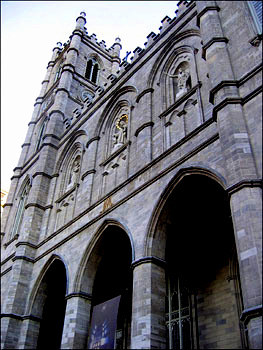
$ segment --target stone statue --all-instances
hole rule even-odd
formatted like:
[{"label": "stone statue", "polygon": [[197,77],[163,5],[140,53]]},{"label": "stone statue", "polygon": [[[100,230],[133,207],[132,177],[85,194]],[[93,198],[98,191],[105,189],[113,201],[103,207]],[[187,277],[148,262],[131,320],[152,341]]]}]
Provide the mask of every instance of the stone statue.
[{"label": "stone statue", "polygon": [[167,73],[166,74],[171,78],[176,78],[177,80],[178,89],[181,90],[186,90],[186,84],[188,79],[190,75],[188,71],[184,70],[181,68],[179,68],[178,72],[179,73],[175,75],[171,75]]},{"label": "stone statue", "polygon": [[80,158],[78,157],[74,160],[70,175],[69,180],[69,182],[67,188],[68,189],[73,186],[77,183],[78,175],[80,168]]},{"label": "stone statue", "polygon": [[113,134],[113,144],[116,145],[121,145],[125,143],[127,139],[127,124],[122,118],[117,125],[117,132]]}]

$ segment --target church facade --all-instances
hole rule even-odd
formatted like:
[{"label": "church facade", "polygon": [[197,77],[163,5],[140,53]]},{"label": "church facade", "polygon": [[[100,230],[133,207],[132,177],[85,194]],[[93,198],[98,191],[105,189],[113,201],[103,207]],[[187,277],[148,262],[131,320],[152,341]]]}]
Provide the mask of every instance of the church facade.
[{"label": "church facade", "polygon": [[172,348],[221,349],[262,348],[262,118],[262,42],[260,1],[180,1],[174,18],[164,17],[159,33],[149,33],[144,49],[137,47],[130,62],[120,59],[121,42],[118,37],[110,48],[86,32],[86,13],[81,12],[68,42],[55,47],[36,103],[18,164],[15,169],[2,217],[1,270],[2,289],[1,332],[3,349],[61,348],[66,349],[106,348],[127,349]]}]

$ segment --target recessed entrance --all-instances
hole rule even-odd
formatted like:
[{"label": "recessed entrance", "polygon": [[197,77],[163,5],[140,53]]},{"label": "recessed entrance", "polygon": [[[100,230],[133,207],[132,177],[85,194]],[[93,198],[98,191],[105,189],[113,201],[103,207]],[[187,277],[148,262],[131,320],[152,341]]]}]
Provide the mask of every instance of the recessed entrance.
[{"label": "recessed entrance", "polygon": [[66,273],[64,265],[60,260],[56,259],[47,270],[42,280],[34,303],[33,310],[37,309],[40,314],[41,319],[37,344],[37,349],[60,349],[64,320],[66,303],[65,299],[66,289]]},{"label": "recessed entrance", "polygon": [[162,226],[165,232],[160,239],[166,239],[165,261],[167,261],[166,280],[166,306],[165,323],[167,331],[166,347],[172,349],[207,348],[213,349],[232,348],[242,348],[245,344],[239,319],[242,302],[236,256],[235,242],[230,207],[225,191],[217,182],[208,177],[201,175],[190,175],[184,177],[175,188],[167,200],[159,219],[157,229],[160,233]]}]

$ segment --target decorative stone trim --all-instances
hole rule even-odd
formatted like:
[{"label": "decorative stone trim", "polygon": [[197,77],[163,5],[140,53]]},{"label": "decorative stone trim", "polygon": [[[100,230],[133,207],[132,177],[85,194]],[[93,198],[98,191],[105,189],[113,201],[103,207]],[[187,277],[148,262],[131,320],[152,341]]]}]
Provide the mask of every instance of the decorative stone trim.
[{"label": "decorative stone trim", "polygon": [[229,196],[245,187],[258,187],[262,188],[262,179],[256,179],[248,180],[250,179],[245,179],[233,185],[226,189],[228,193]]},{"label": "decorative stone trim", "polygon": [[46,207],[43,206],[37,203],[28,203],[25,205],[25,209],[27,209],[31,207],[35,207],[41,209],[42,210],[46,210]]},{"label": "decorative stone trim", "polygon": [[88,293],[82,292],[74,292],[69,294],[64,298],[67,300],[71,298],[77,297],[78,298],[82,298],[87,300],[90,301],[92,300],[92,295]]},{"label": "decorative stone trim", "polygon": [[75,191],[76,188],[80,186],[79,185],[78,183],[74,185],[70,190],[65,193],[59,198],[55,201],[55,203],[59,203],[64,199],[70,194]]},{"label": "decorative stone trim", "polygon": [[[52,114],[57,113],[61,115],[64,120],[64,118],[65,116],[63,112],[59,110],[55,109],[51,111],[49,115],[50,118],[52,115]],[[69,92],[67,90],[64,91]]]},{"label": "decorative stone trim", "polygon": [[199,80],[198,83],[183,95],[172,105],[167,109],[159,115],[159,117],[160,119],[164,117],[169,114],[176,108],[184,101],[190,98],[190,96],[192,96],[198,88],[201,88],[202,84]]},{"label": "decorative stone trim", "polygon": [[202,57],[205,61],[206,59],[206,53],[207,49],[215,43],[218,42],[223,42],[228,43],[229,41],[229,39],[225,37],[213,37],[212,39],[208,41],[204,46],[203,44],[202,53]]},{"label": "decorative stone trim", "polygon": [[13,203],[6,203],[8,202],[4,203],[2,207],[4,208],[10,206],[10,207],[13,206]]},{"label": "decorative stone trim", "polygon": [[262,86],[257,87],[254,91],[242,98],[237,97],[227,98],[226,98],[213,108],[212,117],[215,122],[217,121],[217,115],[218,111],[225,107],[226,105],[231,104],[241,104],[242,106],[252,99],[257,95],[262,92]]},{"label": "decorative stone trim", "polygon": [[205,7],[198,15],[197,13],[197,21],[196,23],[199,28],[200,26],[200,18],[208,11],[215,11],[219,12],[220,10],[221,9],[217,6],[209,6]]},{"label": "decorative stone trim", "polygon": [[39,248],[34,244],[29,242],[23,241],[18,242],[15,246],[16,246],[16,247],[24,245],[25,246],[27,246],[31,248],[35,249]]},{"label": "decorative stone trim", "polygon": [[94,141],[99,141],[100,139],[100,137],[98,136],[95,137],[89,140],[86,144],[86,148],[88,148],[90,144]]},{"label": "decorative stone trim", "polygon": [[259,34],[256,36],[251,40],[249,42],[252,46],[259,47],[260,44],[262,40],[262,34]]},{"label": "decorative stone trim", "polygon": [[139,103],[140,100],[145,94],[151,92],[149,93],[153,93],[154,91],[154,89],[153,88],[149,88],[143,91],[138,95],[136,99],[136,103]]},{"label": "decorative stone trim", "polygon": [[15,253],[12,254],[1,262],[1,266],[2,266],[15,256]]},{"label": "decorative stone trim", "polygon": [[148,263],[152,263],[161,267],[166,268],[167,262],[165,260],[158,258],[154,256],[149,256],[138,259],[132,262],[131,267],[133,269],[138,266],[142,264]]},{"label": "decorative stone trim", "polygon": [[12,266],[6,269],[6,270],[2,272],[0,276],[2,277],[3,276],[12,270]]},{"label": "decorative stone trim", "polygon": [[13,242],[18,239],[19,235],[20,234],[16,234],[13,238],[6,243],[4,244],[4,248],[8,248],[6,247],[11,244]]},{"label": "decorative stone trim", "polygon": [[246,325],[248,324],[251,319],[262,316],[262,305],[258,305],[254,307],[253,307],[243,310],[241,315],[240,318],[241,322],[242,322]]},{"label": "decorative stone trim", "polygon": [[151,126],[149,127],[153,127],[154,123],[152,122],[148,122],[144,124],[139,127],[136,131],[134,135],[137,137],[140,132],[145,128]]},{"label": "decorative stone trim", "polygon": [[96,170],[95,169],[91,169],[91,170],[86,171],[81,177],[82,182],[86,176],[90,174],[95,174],[96,172]]},{"label": "decorative stone trim", "polygon": [[99,165],[101,166],[105,166],[107,164],[119,154],[127,148],[131,143],[131,141],[129,141],[124,144],[124,145],[119,148],[112,154],[103,162]]},{"label": "decorative stone trim", "polygon": [[21,149],[22,148],[26,146],[30,146],[32,144],[30,143],[24,143],[21,145]]},{"label": "decorative stone trim", "polygon": [[32,177],[33,178],[35,178],[37,176],[42,176],[46,177],[50,179],[52,179],[53,176],[50,175],[44,172],[37,172],[33,174]]},{"label": "decorative stone trim", "polygon": [[56,136],[58,135],[52,134],[45,134],[43,138],[43,140],[48,137],[51,137],[59,141],[60,141],[60,137]]},{"label": "decorative stone trim", "polygon": [[25,315],[23,316],[11,313],[1,313],[0,316],[2,318],[11,318],[16,319],[21,321],[29,319],[29,320],[38,321],[36,322],[41,322],[42,318],[32,315]]},{"label": "decorative stone trim", "polygon": [[15,260],[24,260],[26,261],[34,264],[35,260],[26,256],[14,256],[12,259],[13,263]]},{"label": "decorative stone trim", "polygon": [[252,79],[251,78],[262,70],[262,66],[260,63],[258,66],[254,67],[251,71],[247,73],[242,77],[238,80],[226,80],[222,81],[211,90],[209,96],[209,102],[213,104],[214,102],[214,97],[217,92],[224,87],[229,86],[234,86],[239,87],[243,85],[248,79]]}]

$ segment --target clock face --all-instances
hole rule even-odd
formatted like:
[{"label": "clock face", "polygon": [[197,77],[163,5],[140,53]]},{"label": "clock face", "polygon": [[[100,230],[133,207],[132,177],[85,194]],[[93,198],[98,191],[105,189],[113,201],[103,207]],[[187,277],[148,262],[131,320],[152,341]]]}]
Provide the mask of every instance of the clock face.
[{"label": "clock face", "polygon": [[87,90],[83,90],[81,94],[81,98],[84,103],[87,99],[90,101],[94,98],[93,97],[91,93]]}]

